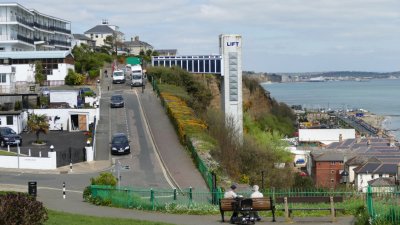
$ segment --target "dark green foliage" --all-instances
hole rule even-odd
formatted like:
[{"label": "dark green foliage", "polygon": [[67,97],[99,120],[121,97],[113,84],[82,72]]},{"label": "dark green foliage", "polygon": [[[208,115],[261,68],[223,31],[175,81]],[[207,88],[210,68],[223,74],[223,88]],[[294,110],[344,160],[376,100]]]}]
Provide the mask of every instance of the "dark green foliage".
[{"label": "dark green foliage", "polygon": [[117,179],[112,173],[108,172],[102,172],[104,173],[100,173],[99,177],[91,178],[91,185],[103,185],[116,186],[117,182]]},{"label": "dark green foliage", "polygon": [[99,75],[99,71],[102,67],[105,62],[112,62],[112,56],[108,55],[109,54],[103,53],[93,52],[89,46],[85,45],[81,45],[80,47],[76,46],[73,48],[72,53],[74,55],[75,63],[75,69],[77,73],[86,74],[87,72],[92,79],[98,76]]},{"label": "dark green foliage", "polygon": [[211,101],[212,97],[211,91],[201,83],[195,80],[193,76],[189,73],[178,67],[167,68],[163,67],[152,67],[147,69],[147,73],[155,79],[160,83],[165,83],[178,86],[184,87],[190,96],[189,100],[186,100],[188,105],[196,112],[200,114],[205,112]]},{"label": "dark green foliage", "polygon": [[89,186],[85,187],[85,188],[83,192],[83,199],[86,201],[90,201],[91,197],[92,197],[91,188],[92,187]]},{"label": "dark green foliage", "polygon": [[42,85],[43,85],[43,84],[46,79],[46,77],[43,70],[43,66],[41,62],[40,61],[36,61],[35,64],[35,83]]},{"label": "dark green foliage", "polygon": [[21,110],[22,109],[22,105],[21,101],[16,101],[14,105],[14,110],[17,111]]},{"label": "dark green foliage", "polygon": [[70,85],[80,85],[84,84],[85,79],[84,75],[75,72],[71,69],[69,69],[68,72],[67,76],[65,78],[65,84]]},{"label": "dark green foliage", "polygon": [[40,225],[44,223],[48,219],[47,212],[45,208],[42,203],[35,200],[34,198],[23,193],[8,193],[4,195],[0,195],[0,224],[15,225]]},{"label": "dark green foliage", "polygon": [[294,177],[294,183],[293,187],[296,188],[304,188],[302,189],[314,188],[314,183],[311,177],[307,176],[300,176],[299,172],[298,174],[297,172]]}]

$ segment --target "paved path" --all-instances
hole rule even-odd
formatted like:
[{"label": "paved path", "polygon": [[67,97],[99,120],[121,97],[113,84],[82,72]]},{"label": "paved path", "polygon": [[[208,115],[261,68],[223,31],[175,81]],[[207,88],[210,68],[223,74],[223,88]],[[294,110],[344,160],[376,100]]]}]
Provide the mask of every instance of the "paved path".
[{"label": "paved path", "polygon": [[[82,198],[82,192],[78,191],[66,191],[66,199],[63,198],[61,189],[47,188],[42,188],[38,187],[38,200],[44,203],[46,207],[53,210],[85,215],[133,219],[152,221],[186,225],[218,225],[223,224],[219,214],[215,215],[180,215],[127,209],[97,206],[84,202]],[[339,225],[349,225],[353,224],[353,217],[349,216],[345,217],[338,217],[338,221],[332,224],[329,217],[320,217],[294,218],[294,224],[298,224]],[[15,185],[0,184],[0,190],[12,190],[16,191],[27,192],[27,186]],[[276,223],[272,223],[270,218],[264,218],[262,221],[255,223],[260,225],[267,224],[281,225],[286,224],[283,217],[278,217]],[[230,224],[226,222],[225,224]]]}]

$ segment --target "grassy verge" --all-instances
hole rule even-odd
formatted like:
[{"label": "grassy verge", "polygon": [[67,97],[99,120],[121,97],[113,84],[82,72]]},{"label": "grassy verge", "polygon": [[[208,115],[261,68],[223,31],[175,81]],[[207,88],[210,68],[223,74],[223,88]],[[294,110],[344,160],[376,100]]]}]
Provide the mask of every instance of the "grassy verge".
[{"label": "grassy verge", "polygon": [[128,219],[112,218],[102,217],[86,216],[77,214],[73,214],[62,212],[48,210],[48,214],[49,218],[44,225],[63,225],[67,224],[72,225],[172,225],[168,223],[154,222]]},{"label": "grassy verge", "polygon": [[16,156],[17,154],[13,152],[3,151],[5,150],[0,150],[0,155],[3,156]]}]

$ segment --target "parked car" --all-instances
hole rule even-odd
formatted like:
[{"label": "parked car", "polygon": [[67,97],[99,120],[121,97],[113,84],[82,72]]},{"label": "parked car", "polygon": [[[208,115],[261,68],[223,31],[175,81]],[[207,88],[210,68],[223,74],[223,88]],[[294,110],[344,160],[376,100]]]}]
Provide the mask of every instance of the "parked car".
[{"label": "parked car", "polygon": [[111,95],[110,106],[111,108],[122,107],[124,107],[124,100],[122,96],[123,95],[113,95],[112,97]]},{"label": "parked car", "polygon": [[22,137],[19,135],[12,129],[8,127],[0,127],[0,145],[1,147],[5,147],[8,145],[17,145],[21,146],[22,144]]},{"label": "parked car", "polygon": [[96,93],[91,89],[87,87],[83,87],[85,88],[80,88],[79,93],[80,96],[91,96],[95,97],[96,95]]},{"label": "parked car", "polygon": [[41,87],[40,90],[41,95],[46,96],[48,96],[50,93],[50,91],[48,87]]},{"label": "parked car", "polygon": [[130,152],[130,146],[128,138],[124,133],[116,133],[112,136],[111,147],[111,153],[112,155],[121,154],[129,154]]}]

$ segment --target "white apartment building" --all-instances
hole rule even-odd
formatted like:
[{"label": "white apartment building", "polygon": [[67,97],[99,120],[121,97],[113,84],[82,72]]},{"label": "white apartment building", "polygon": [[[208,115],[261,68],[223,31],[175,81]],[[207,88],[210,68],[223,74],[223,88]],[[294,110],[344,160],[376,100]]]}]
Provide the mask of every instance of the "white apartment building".
[{"label": "white apartment building", "polygon": [[33,9],[28,9],[17,3],[0,3],[0,52],[18,51],[59,50],[71,50],[71,23],[68,21],[41,13]]}]

